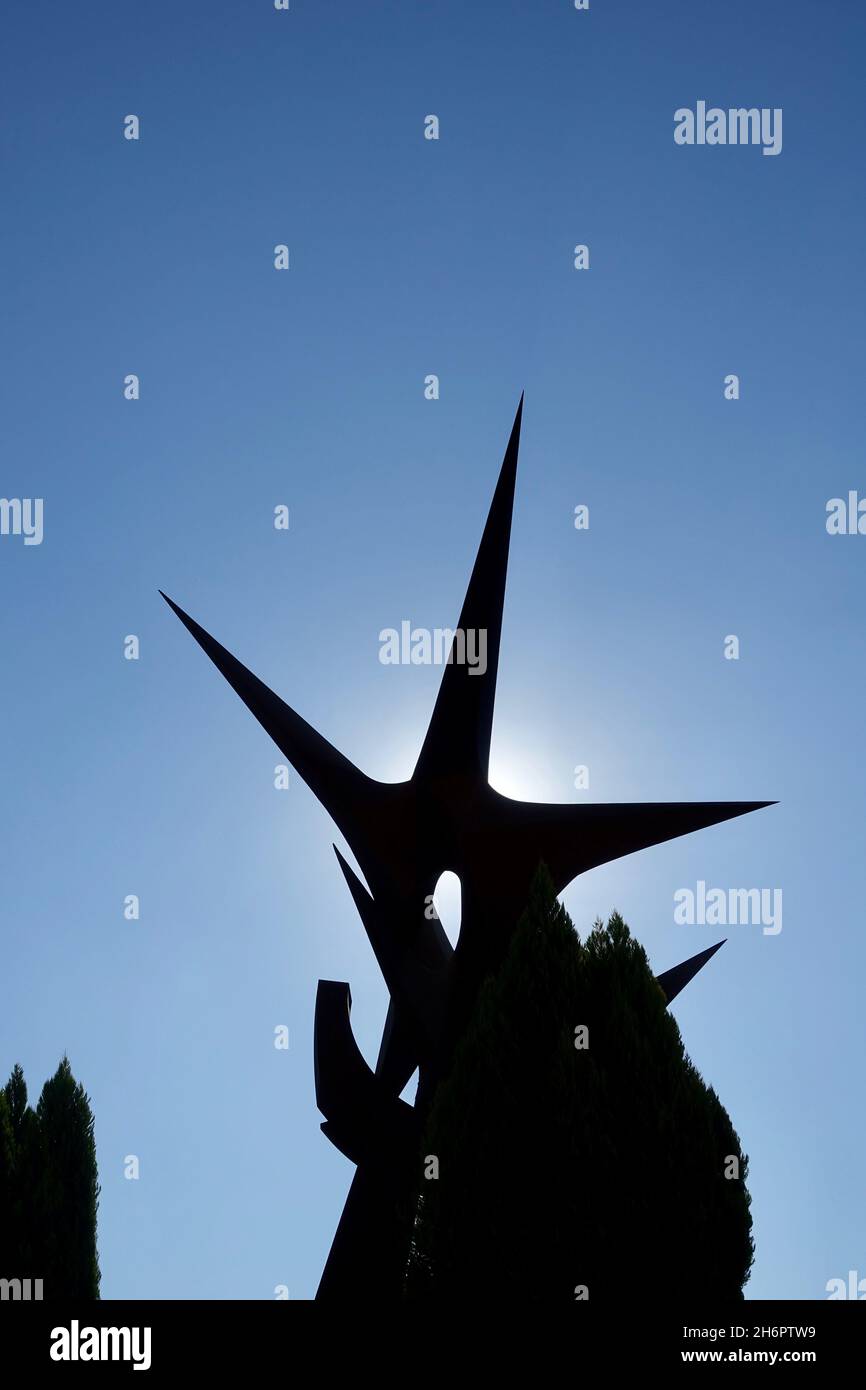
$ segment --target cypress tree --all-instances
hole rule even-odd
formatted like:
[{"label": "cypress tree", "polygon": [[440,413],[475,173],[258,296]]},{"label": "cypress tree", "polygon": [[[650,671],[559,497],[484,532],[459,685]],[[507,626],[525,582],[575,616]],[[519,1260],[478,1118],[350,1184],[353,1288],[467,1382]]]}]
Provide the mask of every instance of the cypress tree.
[{"label": "cypress tree", "polygon": [[43,1263],[44,1295],[46,1299],[64,1297],[99,1299],[99,1273],[96,1240],[97,1209],[99,1196],[93,1118],[88,1096],[72,1074],[68,1059],[65,1055],[53,1077],[46,1081],[37,1106],[38,1136],[38,1161],[36,1167],[36,1220]]},{"label": "cypress tree", "polygon": [[39,1261],[40,1246],[36,1229],[35,1190],[38,1179],[38,1127],[35,1115],[28,1103],[27,1086],[21,1066],[15,1063],[8,1082],[1,1093],[8,1121],[7,1152],[5,1163],[5,1195],[2,1199],[4,1216],[2,1245],[4,1277],[21,1278],[39,1276],[35,1266]]},{"label": "cypress tree", "polygon": [[581,942],[543,867],[500,969],[485,981],[447,1077],[439,1086],[428,1118],[421,1155],[438,1157],[439,1178],[422,1182],[407,1276],[410,1298],[510,1298],[544,1302],[621,1300],[625,1295],[664,1300],[696,1296],[740,1300],[753,1258],[746,1158],[726,1111],[685,1054],[682,1039],[643,951],[617,913]]}]

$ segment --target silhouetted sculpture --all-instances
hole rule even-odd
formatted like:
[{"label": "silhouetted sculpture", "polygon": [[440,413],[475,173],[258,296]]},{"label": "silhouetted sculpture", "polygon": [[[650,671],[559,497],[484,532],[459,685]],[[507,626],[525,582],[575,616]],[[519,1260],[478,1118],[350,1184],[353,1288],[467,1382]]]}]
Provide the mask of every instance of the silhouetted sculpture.
[{"label": "silhouetted sculpture", "polygon": [[[482,978],[497,966],[526,901],[535,870],[544,861],[558,894],[580,873],[630,853],[768,805],[772,802],[660,803],[581,805],[520,802],[501,795],[488,784],[488,768],[522,407],[521,399],[459,621],[458,632],[487,631],[487,670],[458,663],[453,644],[429,727],[411,780],[392,785],[369,779],[164,594],[167,602],[332,816],[355,855],[368,887],[334,848],[391,996],[375,1072],[365,1062],[351,1033],[349,985],[319,981],[315,1023],[315,1081],[324,1134],[358,1166],[318,1291],[318,1297],[368,1299],[399,1296],[405,1263],[421,1120],[471,1009]],[[462,922],[456,950],[429,907],[438,878],[449,869],[461,879]],[[714,946],[658,977],[669,1003],[718,948]],[[417,1067],[420,1075],[414,1107],[399,1096]]]}]

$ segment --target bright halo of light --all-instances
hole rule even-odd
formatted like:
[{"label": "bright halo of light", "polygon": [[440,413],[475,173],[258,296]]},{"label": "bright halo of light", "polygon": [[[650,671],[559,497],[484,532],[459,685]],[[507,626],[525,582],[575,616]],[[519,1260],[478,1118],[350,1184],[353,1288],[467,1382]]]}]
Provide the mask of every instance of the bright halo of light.
[{"label": "bright halo of light", "polygon": [[491,750],[489,773],[489,784],[504,796],[517,800],[536,801],[547,801],[560,799],[539,766],[527,753],[494,738]]}]

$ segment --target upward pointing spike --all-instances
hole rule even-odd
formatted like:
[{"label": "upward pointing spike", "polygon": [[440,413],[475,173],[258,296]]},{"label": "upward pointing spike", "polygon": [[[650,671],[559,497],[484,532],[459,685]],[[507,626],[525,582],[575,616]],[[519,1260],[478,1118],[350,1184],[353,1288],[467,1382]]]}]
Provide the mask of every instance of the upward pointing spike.
[{"label": "upward pointing spike", "polygon": [[465,662],[457,663],[456,637],[443,677],[428,731],[415,770],[415,777],[453,772],[487,779],[513,505],[523,405],[522,393],[458,624],[471,655],[485,655],[484,673]]},{"label": "upward pointing spike", "polygon": [[716,952],[725,944],[724,940],[702,951],[671,969],[656,978],[666,997],[668,1006]]},{"label": "upward pointing spike", "polygon": [[369,814],[373,812],[379,785],[358,769],[166,595],[160,590],[161,595],[329,812],[350,843],[357,829],[359,804],[365,804]]}]

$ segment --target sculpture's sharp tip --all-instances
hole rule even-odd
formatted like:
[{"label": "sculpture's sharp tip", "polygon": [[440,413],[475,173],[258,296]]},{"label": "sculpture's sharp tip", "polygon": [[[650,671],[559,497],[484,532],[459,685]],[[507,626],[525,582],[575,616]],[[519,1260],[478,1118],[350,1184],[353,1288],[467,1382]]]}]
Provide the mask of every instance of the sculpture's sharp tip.
[{"label": "sculpture's sharp tip", "polygon": [[522,392],[520,397],[513,424],[509,444],[509,448],[515,448],[519,442],[523,408],[524,404],[524,393]]},{"label": "sculpture's sharp tip", "polygon": [[717,943],[682,962],[677,966],[656,977],[669,1005],[725,943],[727,938]]},{"label": "sculpture's sharp tip", "polygon": [[220,653],[230,660],[234,660],[229,653],[224,650],[203,628],[170,597],[163,590],[158,591],[175,615],[220,669],[223,670],[216,653]]},{"label": "sculpture's sharp tip", "polygon": [[165,592],[160,589],[158,592],[162,596],[164,600],[176,615],[183,620],[186,616],[180,608]]}]

